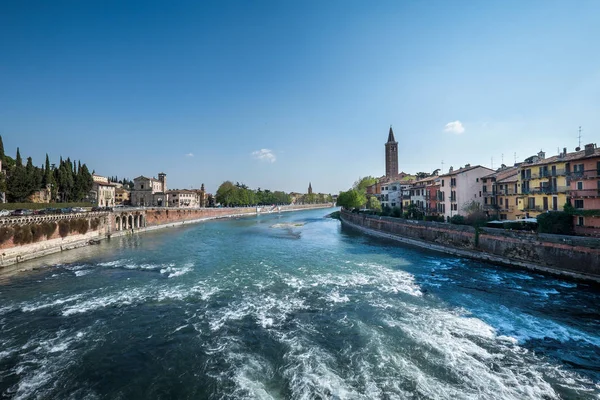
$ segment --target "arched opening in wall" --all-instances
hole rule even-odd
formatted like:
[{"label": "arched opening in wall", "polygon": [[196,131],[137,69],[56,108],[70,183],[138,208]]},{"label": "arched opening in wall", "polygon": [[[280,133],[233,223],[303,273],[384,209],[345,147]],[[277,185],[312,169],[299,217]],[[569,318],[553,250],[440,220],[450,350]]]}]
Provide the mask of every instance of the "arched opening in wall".
[{"label": "arched opening in wall", "polygon": [[141,223],[141,227],[144,228],[146,226],[145,219],[143,215],[140,216]]},{"label": "arched opening in wall", "polygon": [[128,221],[128,225],[129,229],[132,229],[133,227],[133,217],[130,215],[129,214]]},{"label": "arched opening in wall", "polygon": [[125,215],[121,215],[121,228],[122,230],[126,230],[127,228],[127,219]]},{"label": "arched opening in wall", "polygon": [[121,230],[120,224],[121,220],[120,222],[120,218],[118,215],[115,219],[115,228],[117,231]]}]

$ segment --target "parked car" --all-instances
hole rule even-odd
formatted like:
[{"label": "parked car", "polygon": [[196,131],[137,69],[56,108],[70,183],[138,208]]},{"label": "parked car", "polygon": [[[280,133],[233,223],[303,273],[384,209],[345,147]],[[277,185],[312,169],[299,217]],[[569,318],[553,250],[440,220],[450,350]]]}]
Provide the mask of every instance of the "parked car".
[{"label": "parked car", "polygon": [[8,210],[0,210],[0,217],[10,216],[11,214],[12,213]]},{"label": "parked car", "polygon": [[86,212],[88,211],[84,208],[80,207],[76,207],[72,209],[72,212],[78,212],[76,213],[82,212]]},{"label": "parked car", "polygon": [[61,208],[60,211],[61,214],[68,214],[73,212],[73,209],[71,208]]},{"label": "parked car", "polygon": [[31,215],[34,213],[30,210],[26,209],[15,209],[11,214],[11,215],[16,216],[24,216]]}]

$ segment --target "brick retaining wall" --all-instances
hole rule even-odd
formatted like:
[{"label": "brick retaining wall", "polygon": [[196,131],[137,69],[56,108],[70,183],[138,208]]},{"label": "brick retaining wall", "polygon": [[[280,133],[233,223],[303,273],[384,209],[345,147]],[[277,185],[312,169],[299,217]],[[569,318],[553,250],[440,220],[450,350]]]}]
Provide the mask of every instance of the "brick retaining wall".
[{"label": "brick retaining wall", "polygon": [[477,247],[476,243],[476,233],[474,227],[432,222],[406,220],[387,217],[370,216],[343,211],[341,215],[343,221],[372,231],[385,233],[399,239],[410,239],[412,244],[449,252],[457,254],[454,250],[461,250],[461,255],[498,262],[503,264],[541,270],[600,282],[600,239],[559,235],[539,234],[530,232],[514,231],[492,228],[481,228]]}]

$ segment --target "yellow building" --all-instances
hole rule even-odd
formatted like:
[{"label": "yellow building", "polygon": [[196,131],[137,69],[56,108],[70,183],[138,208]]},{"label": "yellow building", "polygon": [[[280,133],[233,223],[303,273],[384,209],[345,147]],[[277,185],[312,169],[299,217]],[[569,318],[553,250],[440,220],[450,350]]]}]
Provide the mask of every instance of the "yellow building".
[{"label": "yellow building", "polygon": [[565,151],[556,156],[545,158],[545,153],[541,152],[536,156],[530,157],[518,166],[518,187],[520,194],[517,198],[517,210],[516,215],[518,218],[535,217],[544,212],[551,210],[557,211],[562,210],[567,201],[569,190],[568,177],[570,173],[570,168],[569,157]]},{"label": "yellow building", "polygon": [[502,164],[502,167],[493,173],[480,178],[482,184],[483,206],[485,211],[492,218],[503,220],[515,220],[518,212],[518,174],[517,167],[507,167]]}]

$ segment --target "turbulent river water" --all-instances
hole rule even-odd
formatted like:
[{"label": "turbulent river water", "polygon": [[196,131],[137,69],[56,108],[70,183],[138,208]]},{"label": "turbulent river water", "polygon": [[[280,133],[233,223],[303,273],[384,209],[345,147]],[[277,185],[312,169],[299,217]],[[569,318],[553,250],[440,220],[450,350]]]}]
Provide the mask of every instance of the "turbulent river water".
[{"label": "turbulent river water", "polygon": [[114,239],[103,244],[60,254],[34,263],[43,269],[0,279],[0,393],[3,398],[102,399],[242,399],[598,399],[600,395],[600,289],[588,285],[417,249],[364,235],[340,226],[339,221],[323,218],[330,210],[314,210],[217,221]]}]

